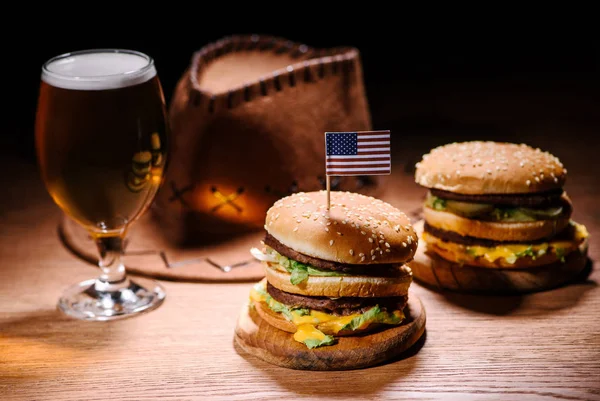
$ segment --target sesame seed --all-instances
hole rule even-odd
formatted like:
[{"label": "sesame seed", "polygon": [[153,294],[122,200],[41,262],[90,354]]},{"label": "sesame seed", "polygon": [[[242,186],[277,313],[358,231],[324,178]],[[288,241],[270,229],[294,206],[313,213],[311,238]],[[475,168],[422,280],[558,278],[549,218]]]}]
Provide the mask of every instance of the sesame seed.
[{"label": "sesame seed", "polygon": [[411,244],[413,239],[412,236],[408,236],[407,241],[408,244]]},{"label": "sesame seed", "polygon": [[326,227],[325,230],[327,232],[329,232],[329,228]]},{"label": "sesame seed", "polygon": [[371,251],[371,255],[373,255],[375,251],[375,250],[372,249]]},{"label": "sesame seed", "polygon": [[349,254],[353,256],[354,254],[354,253],[353,249],[350,249],[349,252]]},{"label": "sesame seed", "polygon": [[387,242],[386,241],[385,246],[388,248],[390,248],[390,244]]},{"label": "sesame seed", "polygon": [[331,246],[334,244],[334,240],[330,240],[329,243],[330,247]]},{"label": "sesame seed", "polygon": [[365,256],[362,256],[361,258],[361,262],[365,260]]},{"label": "sesame seed", "polygon": [[342,224],[346,224],[346,220],[342,220]]},{"label": "sesame seed", "polygon": [[361,257],[364,257],[365,256],[364,253],[359,253],[360,258]]},{"label": "sesame seed", "polygon": [[399,232],[400,228],[400,225],[397,225],[393,227],[396,232]]},{"label": "sesame seed", "polygon": [[384,250],[388,253],[389,253],[392,251],[389,249]]},{"label": "sesame seed", "polygon": [[408,247],[407,246],[406,242],[402,242],[402,246],[404,247]]},{"label": "sesame seed", "polygon": [[342,236],[342,233],[341,232],[337,232],[337,235]]},{"label": "sesame seed", "polygon": [[382,239],[378,241],[380,242],[378,243],[384,243],[384,240]]},{"label": "sesame seed", "polygon": [[554,182],[557,183],[558,183],[558,178],[556,177],[554,177]]},{"label": "sesame seed", "polygon": [[301,220],[299,219],[295,220],[298,222],[296,223],[301,223]]},{"label": "sesame seed", "polygon": [[296,227],[292,230],[295,232],[298,231],[298,227]]},{"label": "sesame seed", "polygon": [[526,183],[527,186],[530,186],[531,185],[531,181],[529,180],[527,180]]},{"label": "sesame seed", "polygon": [[372,243],[373,243],[373,239],[372,238],[368,238],[369,242]]},{"label": "sesame seed", "polygon": [[374,254],[371,259],[371,260],[375,260],[376,258],[376,257]]},{"label": "sesame seed", "polygon": [[366,235],[366,232],[365,231],[361,231],[362,236],[363,235]]}]

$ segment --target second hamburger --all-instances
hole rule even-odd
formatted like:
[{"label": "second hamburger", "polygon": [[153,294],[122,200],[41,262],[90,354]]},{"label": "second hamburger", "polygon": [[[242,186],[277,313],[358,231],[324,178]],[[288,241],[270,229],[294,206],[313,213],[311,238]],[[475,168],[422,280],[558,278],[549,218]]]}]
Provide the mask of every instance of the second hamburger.
[{"label": "second hamburger", "polygon": [[488,268],[514,269],[553,265],[563,263],[580,263],[582,253],[586,251],[588,234],[586,227],[571,220],[573,208],[571,201],[563,188],[566,180],[567,170],[557,157],[524,144],[473,141],[462,143],[453,143],[435,148],[416,165],[415,181],[428,190],[423,210],[424,222],[422,238],[428,251],[454,264]]}]

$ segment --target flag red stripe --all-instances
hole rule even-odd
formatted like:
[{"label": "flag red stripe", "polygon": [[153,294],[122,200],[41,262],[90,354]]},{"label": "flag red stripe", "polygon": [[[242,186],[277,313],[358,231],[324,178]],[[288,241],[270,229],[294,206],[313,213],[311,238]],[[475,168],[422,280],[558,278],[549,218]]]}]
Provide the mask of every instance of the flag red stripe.
[{"label": "flag red stripe", "polygon": [[391,158],[379,159],[375,158],[361,159],[353,159],[333,158],[329,158],[325,161],[330,162],[378,162],[382,164],[388,164],[391,162]]}]

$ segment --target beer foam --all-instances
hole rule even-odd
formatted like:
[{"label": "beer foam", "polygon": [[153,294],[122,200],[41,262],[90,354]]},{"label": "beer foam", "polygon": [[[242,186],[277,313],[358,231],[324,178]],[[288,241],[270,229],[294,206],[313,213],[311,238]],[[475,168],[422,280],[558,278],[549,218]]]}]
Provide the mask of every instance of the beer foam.
[{"label": "beer foam", "polygon": [[157,73],[152,59],[140,53],[127,51],[113,50],[97,50],[72,53],[57,57],[47,62],[42,70],[42,80],[50,85],[66,89],[81,90],[101,90],[121,88],[142,83],[152,79]]}]

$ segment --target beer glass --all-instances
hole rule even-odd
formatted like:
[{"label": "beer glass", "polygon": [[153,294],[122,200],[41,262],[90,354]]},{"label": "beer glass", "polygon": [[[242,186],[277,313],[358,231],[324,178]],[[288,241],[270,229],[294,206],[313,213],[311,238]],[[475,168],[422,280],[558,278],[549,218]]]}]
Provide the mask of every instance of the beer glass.
[{"label": "beer glass", "polygon": [[156,308],[163,302],[165,295],[163,288],[153,280],[128,277],[121,259],[128,228],[149,208],[162,181],[167,156],[168,136],[165,100],[153,59],[140,52],[118,49],[81,50],[49,59],[42,67],[35,128],[36,150],[41,176],[50,195],[63,212],[86,229],[98,248],[100,273],[98,277],[72,286],[63,293],[58,302],[58,308],[68,315],[80,319],[101,321],[127,317]]}]

